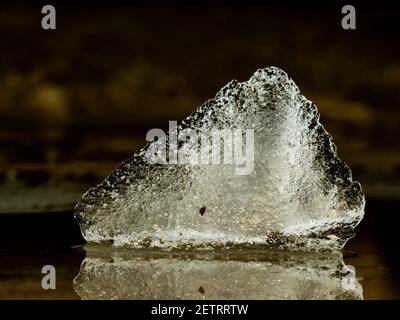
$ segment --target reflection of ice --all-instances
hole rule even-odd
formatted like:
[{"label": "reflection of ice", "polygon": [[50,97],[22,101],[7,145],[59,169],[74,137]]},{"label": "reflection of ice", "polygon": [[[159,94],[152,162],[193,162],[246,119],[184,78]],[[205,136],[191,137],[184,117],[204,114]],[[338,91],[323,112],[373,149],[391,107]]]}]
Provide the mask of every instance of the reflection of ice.
[{"label": "reflection of ice", "polygon": [[154,251],[108,251],[103,248],[96,253],[96,247],[90,248],[77,276],[74,281],[74,289],[82,299],[248,299],[362,299],[362,287],[356,280],[354,272],[348,272],[348,266],[343,265],[342,254],[326,255],[313,253],[261,252],[226,251],[222,252],[185,253]]}]

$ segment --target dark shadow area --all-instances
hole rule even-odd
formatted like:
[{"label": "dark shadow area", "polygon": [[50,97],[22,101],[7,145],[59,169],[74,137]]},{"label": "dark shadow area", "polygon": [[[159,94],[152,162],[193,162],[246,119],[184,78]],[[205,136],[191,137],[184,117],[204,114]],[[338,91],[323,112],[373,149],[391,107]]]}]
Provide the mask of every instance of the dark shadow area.
[{"label": "dark shadow area", "polygon": [[43,214],[38,213],[32,214],[2,214],[0,217],[0,241],[3,247],[9,247],[13,248],[17,247],[28,248],[26,247],[39,248],[66,248],[83,244],[85,242],[80,232],[79,225],[73,217],[72,212],[64,212],[60,213],[55,212]]},{"label": "dark shadow area", "polygon": [[400,289],[398,284],[400,283],[400,251],[398,245],[398,226],[400,223],[400,218],[398,214],[400,211],[400,201],[384,201],[373,199],[367,199],[366,210],[364,219],[356,229],[356,236],[348,241],[345,247],[345,263],[352,265],[356,268],[356,274],[362,284],[364,292],[364,298],[369,299],[400,299]]}]

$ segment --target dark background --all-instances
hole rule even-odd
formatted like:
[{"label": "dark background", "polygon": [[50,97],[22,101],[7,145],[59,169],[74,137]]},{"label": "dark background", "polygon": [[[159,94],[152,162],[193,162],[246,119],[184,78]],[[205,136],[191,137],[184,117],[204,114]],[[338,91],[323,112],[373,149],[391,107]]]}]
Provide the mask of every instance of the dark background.
[{"label": "dark background", "polygon": [[[357,15],[357,30],[341,29],[341,7],[347,3],[335,2],[328,5],[310,1],[294,4],[286,1],[272,2],[150,2],[74,2],[64,3],[53,1],[44,3],[3,2],[0,6],[0,219],[2,241],[7,248],[15,243],[51,246],[76,244],[82,241],[72,219],[72,207],[86,189],[99,182],[121,162],[144,144],[147,130],[157,127],[168,128],[168,120],[179,120],[188,115],[233,78],[244,82],[259,68],[273,65],[282,68],[293,78],[305,96],[316,103],[321,115],[321,121],[334,138],[339,154],[351,167],[354,178],[361,183],[367,199],[366,217],[358,229],[358,236],[347,245],[349,260],[360,272],[366,298],[400,298],[399,255],[397,233],[400,192],[400,112],[399,9],[388,2],[368,3],[353,2]],[[41,7],[52,3],[57,9],[57,30],[41,29]],[[20,254],[13,267],[26,263],[26,254]],[[9,290],[2,294],[0,285],[0,298],[9,297]],[[13,251],[6,251],[6,257],[14,256]],[[8,281],[18,281],[8,274]]]}]

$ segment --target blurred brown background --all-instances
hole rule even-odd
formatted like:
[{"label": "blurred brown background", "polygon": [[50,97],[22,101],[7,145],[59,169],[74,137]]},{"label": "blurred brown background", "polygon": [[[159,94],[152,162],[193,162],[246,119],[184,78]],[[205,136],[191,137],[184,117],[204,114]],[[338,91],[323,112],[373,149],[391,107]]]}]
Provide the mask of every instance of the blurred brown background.
[{"label": "blurred brown background", "polygon": [[341,4],[322,5],[312,1],[297,5],[284,2],[280,5],[258,2],[245,4],[241,1],[192,3],[174,2],[151,4],[122,2],[74,4],[54,3],[57,11],[57,28],[54,32],[41,29],[41,4],[5,3],[0,10],[0,34],[2,39],[0,61],[0,171],[3,179],[17,177],[42,181],[50,175],[66,175],[67,180],[93,176],[92,183],[110,172],[114,166],[143,144],[146,130],[156,127],[166,128],[169,120],[180,120],[209,98],[231,79],[246,80],[259,68],[273,65],[284,69],[295,81],[306,96],[317,104],[324,125],[333,136],[340,155],[350,164],[356,178],[361,181],[367,194],[396,198],[399,194],[400,158],[399,153],[400,95],[399,27],[397,11],[385,5],[357,5],[357,30],[342,30],[341,25]]},{"label": "blurred brown background", "polygon": [[[188,115],[233,78],[244,82],[259,68],[273,65],[282,68],[294,79],[306,97],[315,102],[321,114],[321,121],[334,138],[339,154],[351,167],[355,179],[360,181],[370,206],[353,249],[358,251],[385,252],[385,256],[364,262],[365,274],[375,273],[376,265],[399,271],[399,254],[394,245],[396,229],[385,221],[396,222],[400,196],[400,108],[399,10],[388,3],[370,4],[353,2],[357,13],[357,30],[342,30],[341,25],[343,3],[324,4],[309,1],[301,4],[232,1],[228,2],[162,2],[149,4],[130,2],[108,2],[64,3],[52,1],[57,11],[57,30],[47,32],[41,28],[41,8],[45,3],[1,3],[0,12],[0,212],[4,214],[56,212],[69,212],[82,193],[90,186],[100,181],[120,163],[144,144],[147,130],[157,127],[168,128],[168,120],[179,120]],[[372,282],[369,297],[399,296],[399,286],[389,277]],[[383,240],[379,236],[385,233],[394,237]],[[374,231],[379,241],[370,240]]]}]

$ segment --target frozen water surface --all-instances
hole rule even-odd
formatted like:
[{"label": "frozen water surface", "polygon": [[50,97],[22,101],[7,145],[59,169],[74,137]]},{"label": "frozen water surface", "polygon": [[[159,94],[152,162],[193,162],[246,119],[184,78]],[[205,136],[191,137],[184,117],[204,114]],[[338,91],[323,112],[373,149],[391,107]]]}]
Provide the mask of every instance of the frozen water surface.
[{"label": "frozen water surface", "polygon": [[[90,242],[112,241],[116,246],[181,248],[192,247],[219,247],[263,246],[293,249],[340,249],[363,217],[365,200],[358,182],[353,182],[350,168],[336,156],[336,149],[331,137],[319,122],[319,116],[316,106],[300,94],[299,89],[284,71],[274,67],[259,70],[246,82],[231,81],[217,93],[216,97],[208,101],[187,118],[178,124],[178,131],[189,127],[199,133],[220,129],[252,129],[254,133],[254,170],[248,175],[236,175],[236,165],[150,164],[145,157],[147,151],[162,140],[151,142],[118,167],[104,182],[88,191],[76,207],[75,214],[85,238]],[[178,152],[191,143],[187,141],[178,144]],[[129,267],[137,268],[133,261]]]},{"label": "frozen water surface", "polygon": [[189,254],[175,251],[144,250],[130,249],[125,251],[108,249],[104,247],[88,246],[85,259],[73,284],[75,292],[83,299],[250,299],[363,299],[362,287],[356,280],[354,268],[344,265],[340,254],[300,253],[266,250],[203,252]]}]

